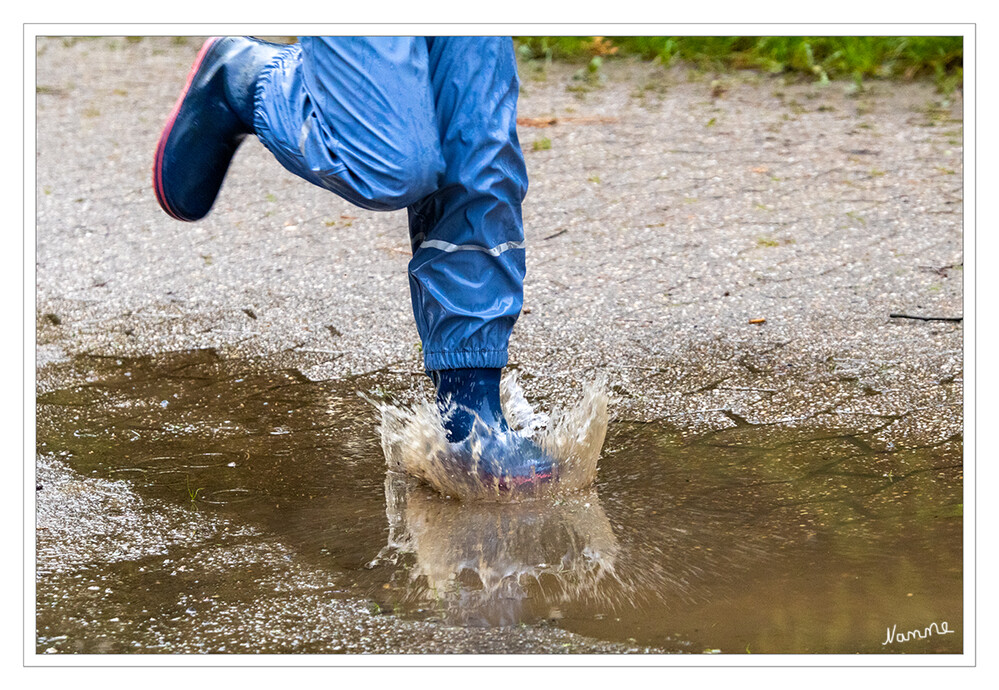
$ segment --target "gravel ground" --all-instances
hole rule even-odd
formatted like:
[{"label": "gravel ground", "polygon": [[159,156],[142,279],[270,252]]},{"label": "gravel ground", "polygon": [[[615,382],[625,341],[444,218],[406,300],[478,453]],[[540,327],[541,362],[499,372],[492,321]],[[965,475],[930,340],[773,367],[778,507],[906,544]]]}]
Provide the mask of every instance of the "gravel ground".
[{"label": "gravel ground", "polygon": [[[528,395],[554,405],[578,389],[580,382],[606,372],[616,394],[619,419],[663,420],[690,437],[747,423],[780,429],[855,428],[891,420],[876,439],[886,449],[939,443],[962,433],[962,323],[891,318],[892,313],[937,317],[962,317],[963,106],[960,91],[946,100],[928,83],[815,84],[749,73],[715,74],[622,61],[605,63],[599,78],[581,78],[575,66],[522,64],[521,137],[532,185],[524,209],[529,247],[525,310],[511,341],[511,365],[519,369]],[[149,182],[154,145],[200,40],[39,39],[36,88],[37,282],[37,389],[42,392],[74,383],[78,373],[67,361],[76,354],[137,355],[208,346],[227,356],[248,356],[299,369],[314,380],[378,371],[415,381],[422,367],[405,274],[409,253],[405,213],[369,213],[288,174],[255,139],[240,149],[212,215],[193,225],[172,220],[158,208]]]}]

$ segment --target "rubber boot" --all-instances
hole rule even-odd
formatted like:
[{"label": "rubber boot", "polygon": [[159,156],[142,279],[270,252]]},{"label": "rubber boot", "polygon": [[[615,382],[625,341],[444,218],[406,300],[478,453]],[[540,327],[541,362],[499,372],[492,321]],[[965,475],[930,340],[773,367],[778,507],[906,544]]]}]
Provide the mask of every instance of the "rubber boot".
[{"label": "rubber boot", "polygon": [[503,413],[500,400],[500,385],[501,369],[456,369],[432,371],[430,375],[437,389],[437,402],[450,443],[458,445],[458,454],[471,456],[471,444],[477,444],[477,456],[483,460],[474,468],[486,481],[497,480],[502,490],[528,483],[546,482],[552,480],[555,468],[554,461],[530,440],[511,430]]},{"label": "rubber boot", "polygon": [[203,45],[189,73],[187,81],[169,117],[158,142],[153,169],[153,185],[157,200],[165,212],[178,220],[195,221],[207,215],[215,201],[235,151],[246,135],[253,133],[253,114],[257,78],[263,68],[274,59],[284,46],[244,37],[212,37]]}]

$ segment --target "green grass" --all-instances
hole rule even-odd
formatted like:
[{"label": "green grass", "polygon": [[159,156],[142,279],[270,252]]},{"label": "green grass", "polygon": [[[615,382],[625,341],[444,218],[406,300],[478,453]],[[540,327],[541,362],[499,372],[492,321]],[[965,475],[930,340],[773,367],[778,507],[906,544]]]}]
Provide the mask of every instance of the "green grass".
[{"label": "green grass", "polygon": [[922,77],[932,77],[943,91],[951,91],[960,86],[963,75],[963,38],[959,36],[917,37],[828,36],[824,37],[704,37],[623,36],[606,37],[558,36],[554,37],[514,37],[521,57],[531,59],[590,61],[596,56],[606,60],[631,55],[668,65],[682,61],[704,70],[753,69],[776,73],[804,74],[820,80],[840,78],[912,79]]},{"label": "green grass", "polygon": [[204,491],[204,487],[200,487],[196,489],[192,489],[190,482],[190,477],[188,474],[187,479],[187,491],[189,498],[191,502],[191,506],[196,510],[198,509],[197,504],[200,492]]},{"label": "green grass", "polygon": [[552,146],[552,143],[550,139],[546,137],[543,137],[539,139],[534,141],[532,147],[534,151],[550,150]]}]

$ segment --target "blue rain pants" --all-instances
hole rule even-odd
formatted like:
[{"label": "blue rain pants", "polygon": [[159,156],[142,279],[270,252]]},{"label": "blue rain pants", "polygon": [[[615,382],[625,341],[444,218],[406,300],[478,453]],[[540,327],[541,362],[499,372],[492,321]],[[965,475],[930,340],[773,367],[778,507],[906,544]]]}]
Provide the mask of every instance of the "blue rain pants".
[{"label": "blue rain pants", "polygon": [[254,126],[259,139],[287,170],[368,210],[407,209],[413,254],[409,267],[412,302],[427,370],[505,367],[509,337],[522,308],[525,255],[521,204],[527,190],[526,170],[516,131],[516,107],[519,88],[512,39],[496,37],[302,37],[297,45],[289,46],[263,71],[257,83]]}]

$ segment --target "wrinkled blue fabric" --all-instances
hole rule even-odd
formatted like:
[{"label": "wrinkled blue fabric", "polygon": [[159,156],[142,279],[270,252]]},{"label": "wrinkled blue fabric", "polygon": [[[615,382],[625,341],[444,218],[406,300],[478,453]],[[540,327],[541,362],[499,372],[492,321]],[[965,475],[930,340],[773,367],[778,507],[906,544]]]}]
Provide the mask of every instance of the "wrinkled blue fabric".
[{"label": "wrinkled blue fabric", "polygon": [[407,207],[413,253],[409,271],[413,308],[428,370],[505,367],[508,341],[522,307],[525,258],[521,204],[527,190],[527,174],[516,131],[516,109],[519,86],[512,39],[499,37],[305,37],[285,50],[261,74],[257,86],[253,125],[261,141],[289,171],[368,210],[397,210]]}]

